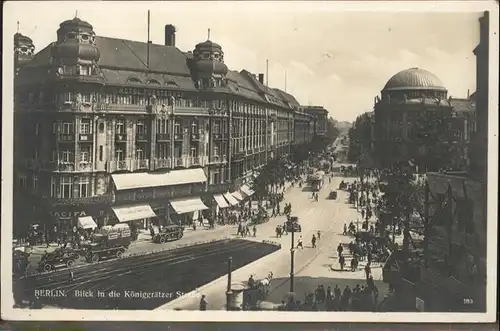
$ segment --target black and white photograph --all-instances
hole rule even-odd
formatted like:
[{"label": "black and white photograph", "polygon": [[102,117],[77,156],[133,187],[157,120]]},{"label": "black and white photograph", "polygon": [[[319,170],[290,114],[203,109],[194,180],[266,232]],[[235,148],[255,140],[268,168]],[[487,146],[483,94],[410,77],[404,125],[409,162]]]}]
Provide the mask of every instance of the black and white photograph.
[{"label": "black and white photograph", "polygon": [[179,318],[195,320],[354,320],[473,322],[494,320],[496,308],[497,252],[498,106],[498,6],[493,2],[364,3],[290,2],[25,2],[8,2],[4,7],[3,76],[2,203],[2,318],[152,320]]}]

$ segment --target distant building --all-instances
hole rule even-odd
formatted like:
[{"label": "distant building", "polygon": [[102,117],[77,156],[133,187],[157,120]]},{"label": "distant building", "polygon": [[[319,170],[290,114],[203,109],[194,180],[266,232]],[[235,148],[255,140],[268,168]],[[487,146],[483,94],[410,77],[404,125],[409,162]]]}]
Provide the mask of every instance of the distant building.
[{"label": "distant building", "polygon": [[328,121],[328,110],[321,106],[302,106],[303,111],[308,114],[313,115],[316,119],[316,134],[319,135],[324,135],[327,133]]},{"label": "distant building", "polygon": [[[66,230],[76,225],[80,216],[92,216],[99,226],[124,221],[144,227],[150,222],[190,221],[202,212],[206,214],[227,206],[222,195],[248,189],[252,178],[271,159],[285,157],[293,145],[311,141],[313,137],[312,118],[303,115],[295,98],[290,94],[265,86],[262,73],[257,76],[245,70],[239,72],[230,70],[224,63],[224,53],[221,46],[209,40],[196,44],[193,51],[183,52],[176,47],[175,26],[165,25],[165,45],[97,36],[92,25],[78,18],[61,22],[55,40],[35,54],[32,40],[20,34],[14,36],[16,76],[14,82],[14,158],[15,162],[14,227],[16,234],[24,234],[29,223],[40,223],[50,229]],[[125,208],[127,212],[116,212],[118,208]]]},{"label": "distant building", "polygon": [[437,170],[445,166],[454,169],[465,169],[467,165],[468,142],[473,128],[475,104],[471,100],[453,99],[448,93],[442,82],[433,74],[423,69],[417,68],[411,68],[399,72],[390,78],[381,92],[381,97],[376,96],[374,101],[375,121],[375,139],[376,163],[382,167],[389,168],[398,164],[409,162],[417,166],[420,172],[424,172],[428,169]]}]

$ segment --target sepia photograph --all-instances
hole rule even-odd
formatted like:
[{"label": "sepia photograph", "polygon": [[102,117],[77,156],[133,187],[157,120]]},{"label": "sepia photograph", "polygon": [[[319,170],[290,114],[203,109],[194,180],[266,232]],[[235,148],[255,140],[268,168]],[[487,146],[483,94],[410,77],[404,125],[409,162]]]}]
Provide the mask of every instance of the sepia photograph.
[{"label": "sepia photograph", "polygon": [[114,320],[188,319],[193,320],[375,320],[413,322],[487,321],[495,318],[497,269],[498,84],[498,6],[493,2],[364,3],[244,2],[32,2],[7,2],[4,9],[2,187],[2,319],[90,320],[109,317]]}]

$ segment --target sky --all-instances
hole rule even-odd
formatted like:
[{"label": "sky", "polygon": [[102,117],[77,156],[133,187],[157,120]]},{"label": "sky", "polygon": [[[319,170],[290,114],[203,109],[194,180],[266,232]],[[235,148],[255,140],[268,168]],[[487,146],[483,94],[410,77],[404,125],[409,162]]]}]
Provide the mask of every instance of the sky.
[{"label": "sky", "polygon": [[472,93],[475,88],[475,57],[472,52],[479,40],[479,18],[483,9],[472,7],[453,12],[431,12],[429,6],[421,7],[419,13],[407,2],[404,6],[368,4],[346,8],[330,2],[301,3],[271,2],[158,2],[150,3],[118,2],[114,3],[98,2],[7,2],[4,6],[4,28],[7,21],[15,33],[16,21],[20,22],[19,32],[33,39],[37,52],[56,39],[56,32],[61,22],[76,16],[92,24],[96,35],[134,40],[147,40],[147,10],[151,9],[151,40],[157,44],[164,44],[164,24],[172,24],[177,27],[176,46],[183,51],[193,50],[196,44],[207,40],[209,28],[210,39],[223,47],[225,62],[232,71],[246,69],[255,74],[266,73],[266,60],[268,60],[268,86],[279,88],[293,94],[302,105],[323,105],[334,119],[352,121],[359,115],[373,109],[374,98],[393,74],[408,68],[417,67],[430,71],[440,78],[452,97],[466,97],[468,89]]}]

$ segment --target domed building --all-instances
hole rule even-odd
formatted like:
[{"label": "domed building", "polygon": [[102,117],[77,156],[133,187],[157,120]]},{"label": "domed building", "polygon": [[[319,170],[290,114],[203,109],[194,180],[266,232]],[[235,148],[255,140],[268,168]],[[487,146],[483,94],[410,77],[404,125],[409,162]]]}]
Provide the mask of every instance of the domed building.
[{"label": "domed building", "polygon": [[374,101],[375,119],[375,152],[378,166],[389,168],[397,165],[410,164],[420,171],[433,170],[438,170],[444,167],[450,167],[454,169],[463,169],[466,165],[467,142],[472,123],[472,113],[471,101],[467,99],[453,99],[449,97],[447,89],[441,80],[434,74],[424,69],[418,68],[410,68],[401,71],[392,76],[387,82],[381,92],[381,96],[376,96]]}]

